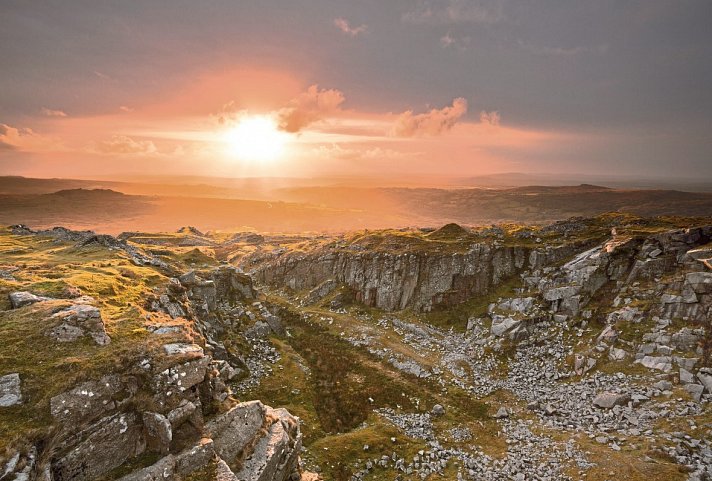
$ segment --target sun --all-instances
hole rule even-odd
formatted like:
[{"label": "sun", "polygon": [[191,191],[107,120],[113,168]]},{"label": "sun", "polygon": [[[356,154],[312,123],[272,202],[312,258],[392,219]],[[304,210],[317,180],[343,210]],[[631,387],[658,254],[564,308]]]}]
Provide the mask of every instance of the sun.
[{"label": "sun", "polygon": [[229,154],[242,160],[265,162],[275,160],[283,154],[289,135],[279,130],[278,126],[274,119],[268,116],[249,116],[241,119],[237,125],[225,133],[224,140]]}]

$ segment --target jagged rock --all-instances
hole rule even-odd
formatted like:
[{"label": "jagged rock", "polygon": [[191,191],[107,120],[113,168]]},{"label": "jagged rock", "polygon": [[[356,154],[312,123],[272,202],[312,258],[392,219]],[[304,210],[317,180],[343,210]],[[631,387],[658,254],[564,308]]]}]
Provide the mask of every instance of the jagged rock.
[{"label": "jagged rock", "polygon": [[64,442],[63,446],[51,461],[51,470],[53,481],[91,481],[124,463],[128,459],[142,453],[144,449],[144,443],[142,433],[142,425],[137,414],[133,413],[118,413],[102,419],[93,425]]},{"label": "jagged rock", "polygon": [[530,311],[534,308],[534,301],[535,301],[533,297],[528,297],[524,298],[514,298],[506,299],[496,305],[497,309],[502,310],[513,311],[519,313],[526,313]]},{"label": "jagged rock", "polygon": [[553,301],[565,299],[572,297],[578,293],[578,289],[574,286],[563,286],[561,287],[556,287],[543,292],[543,298],[548,301]]},{"label": "jagged rock", "polygon": [[272,331],[269,324],[265,322],[261,321],[257,321],[253,326],[249,328],[244,332],[244,336],[249,339],[256,339],[265,338],[269,336]]},{"label": "jagged rock", "polygon": [[681,384],[689,384],[694,382],[694,378],[693,374],[684,368],[681,367],[679,371],[679,379]]},{"label": "jagged rock", "polygon": [[697,346],[700,341],[702,336],[689,328],[682,328],[681,330],[671,336],[671,343],[675,348],[683,351],[693,349]]},{"label": "jagged rock", "polygon": [[224,460],[220,459],[217,464],[216,471],[216,476],[214,481],[240,481]]},{"label": "jagged rock", "polygon": [[528,320],[512,319],[514,318],[497,315],[493,315],[492,318],[491,330],[492,335],[499,337],[508,337],[513,340],[521,340],[526,338],[529,336],[529,332],[527,328],[528,324]]},{"label": "jagged rock", "polygon": [[328,279],[323,282],[311,290],[305,297],[302,302],[304,306],[305,305],[316,303],[325,297],[338,287],[338,283],[333,279]]},{"label": "jagged rock", "polygon": [[146,441],[148,449],[166,454],[170,448],[170,444],[172,440],[172,429],[170,421],[166,417],[161,414],[153,412],[144,412],[142,418],[145,431]]},{"label": "jagged rock", "polygon": [[162,481],[180,479],[205,467],[214,459],[215,455],[213,440],[206,438],[202,438],[196,445],[189,448],[176,455],[170,454],[162,458],[152,465],[120,478],[118,481]]},{"label": "jagged rock", "polygon": [[690,286],[693,291],[697,294],[712,294],[712,272],[691,272],[685,275],[685,283]]},{"label": "jagged rock", "polygon": [[708,393],[712,394],[712,373],[705,373],[701,371],[697,373],[697,377]]},{"label": "jagged rock", "polygon": [[21,382],[20,377],[18,373],[12,373],[0,377],[0,407],[8,407],[20,404],[22,403]]},{"label": "jagged rock", "polygon": [[153,386],[157,395],[170,397],[175,391],[182,392],[196,385],[204,380],[211,360],[210,356],[204,356],[187,362],[170,367],[159,373],[154,377]]},{"label": "jagged rock", "polygon": [[196,413],[197,407],[192,401],[183,400],[179,406],[172,410],[168,413],[167,418],[173,430],[177,428],[187,421]]},{"label": "jagged rock", "polygon": [[56,313],[49,318],[53,321],[60,321],[61,323],[48,331],[47,335],[59,342],[73,342],[85,335],[89,335],[98,345],[106,345],[110,343],[110,338],[107,334],[100,310],[93,306],[86,304],[75,304]]},{"label": "jagged rock", "polygon": [[138,386],[134,378],[128,378],[125,383],[119,375],[108,375],[97,381],[89,381],[81,384],[70,390],[50,398],[50,412],[55,420],[72,428],[79,424],[89,422],[115,409],[134,394]]},{"label": "jagged rock", "polygon": [[503,406],[498,409],[499,410],[495,413],[494,417],[498,419],[502,419],[510,417],[509,416],[509,412],[506,407]]},{"label": "jagged rock", "polygon": [[641,359],[634,361],[640,364],[649,369],[653,369],[658,370],[665,372],[670,372],[672,369],[672,361],[671,357],[667,356],[646,356]]},{"label": "jagged rock", "polygon": [[18,292],[13,292],[8,295],[11,306],[14,309],[20,308],[29,305],[39,302],[50,300],[50,298],[42,296],[38,296],[29,292],[23,291]]},{"label": "jagged rock", "polygon": [[615,393],[606,391],[598,394],[593,400],[593,404],[598,407],[606,409],[610,409],[616,406],[621,406],[625,405],[629,402],[631,398],[630,394],[624,393]]},{"label": "jagged rock", "polygon": [[459,253],[437,253],[430,255],[414,252],[377,252],[360,250],[356,244],[353,249],[343,250],[337,247],[331,247],[306,254],[289,254],[277,257],[272,261],[259,265],[253,273],[258,281],[272,285],[286,286],[296,290],[312,289],[330,278],[353,289],[356,300],[367,305],[390,311],[409,308],[419,311],[429,311],[437,305],[452,305],[461,303],[475,295],[484,293],[519,271],[525,266],[529,253],[527,248],[496,246],[484,243],[473,244],[469,252]]},{"label": "jagged rock", "polygon": [[230,463],[235,460],[236,456],[252,441],[263,426],[266,409],[260,401],[251,401],[239,404],[226,413],[208,422],[205,426],[205,433],[214,440],[215,450],[221,458]]},{"label": "jagged rock", "polygon": [[286,480],[291,474],[296,472],[299,453],[301,449],[301,435],[299,431],[297,422],[285,409],[267,409],[267,419],[274,420],[267,429],[267,433],[257,442],[251,454],[244,462],[241,469],[235,474],[237,479],[241,481],[261,481]]},{"label": "jagged rock", "polygon": [[624,360],[627,356],[628,354],[625,350],[617,348],[612,347],[609,351],[609,358],[612,360],[616,361],[620,361]]},{"label": "jagged rock", "polygon": [[694,401],[699,402],[705,389],[704,385],[698,384],[688,384],[683,387],[690,395]]}]

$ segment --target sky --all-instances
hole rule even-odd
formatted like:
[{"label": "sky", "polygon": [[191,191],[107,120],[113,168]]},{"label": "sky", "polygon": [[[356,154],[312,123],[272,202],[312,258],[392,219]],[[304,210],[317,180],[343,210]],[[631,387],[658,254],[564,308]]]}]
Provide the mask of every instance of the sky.
[{"label": "sky", "polygon": [[204,1],[2,0],[0,10],[0,175],[85,178],[129,175],[280,176],[360,175],[396,179],[404,175],[465,176],[509,172],[712,179],[712,2],[705,0],[580,1],[572,0],[208,0]]}]

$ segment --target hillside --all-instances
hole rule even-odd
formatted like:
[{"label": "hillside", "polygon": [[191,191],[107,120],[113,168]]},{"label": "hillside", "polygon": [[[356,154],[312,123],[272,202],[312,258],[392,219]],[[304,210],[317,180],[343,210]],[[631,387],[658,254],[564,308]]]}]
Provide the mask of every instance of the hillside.
[{"label": "hillside", "polygon": [[712,218],[651,218],[609,214],[591,218],[575,218],[544,226],[504,224],[473,229],[451,223],[439,229],[386,229],[331,235],[260,235],[253,232],[207,233],[187,225],[172,233],[126,232],[117,238],[58,228],[40,232],[17,226],[0,231],[0,341],[7,354],[0,357],[0,464],[9,473],[52,481],[173,479],[177,480],[298,479],[369,480],[401,479],[704,480],[712,466],[712,326]]}]

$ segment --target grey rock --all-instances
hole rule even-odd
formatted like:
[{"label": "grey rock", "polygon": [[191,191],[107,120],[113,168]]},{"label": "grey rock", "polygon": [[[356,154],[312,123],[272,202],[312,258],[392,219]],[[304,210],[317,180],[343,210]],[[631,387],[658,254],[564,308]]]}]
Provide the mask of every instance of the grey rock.
[{"label": "grey rock", "polygon": [[226,413],[217,417],[206,424],[205,429],[206,434],[214,440],[215,450],[220,457],[231,463],[236,457],[255,437],[262,427],[266,410],[265,406],[260,401],[252,401],[239,404]]},{"label": "grey rock", "polygon": [[610,409],[616,406],[620,406],[625,405],[631,400],[630,394],[624,393],[615,393],[606,391],[598,394],[593,400],[593,404],[598,407],[606,409]]},{"label": "grey rock", "polygon": [[697,377],[708,393],[712,394],[712,374],[706,373],[701,370],[697,373]]},{"label": "grey rock", "polygon": [[39,302],[50,300],[50,298],[36,295],[29,292],[23,291],[18,292],[13,292],[8,295],[12,309],[16,309]]},{"label": "grey rock", "polygon": [[53,459],[51,469],[55,480],[89,481],[99,478],[104,474],[124,463],[126,460],[143,452],[144,448],[142,433],[142,425],[136,413],[119,413],[102,419],[96,423],[67,441],[64,449],[59,449],[57,455]]},{"label": "grey rock", "polygon": [[145,429],[147,445],[148,449],[166,454],[170,448],[170,444],[172,440],[172,429],[170,421],[166,417],[161,414],[153,412],[144,412],[142,416],[143,424]]},{"label": "grey rock", "polygon": [[697,402],[701,400],[702,395],[705,388],[702,384],[685,384],[684,388],[690,395],[693,400]]},{"label": "grey rock", "polygon": [[107,334],[100,310],[94,306],[82,303],[73,305],[54,314],[49,319],[53,321],[59,321],[60,324],[49,330],[47,334],[58,342],[73,342],[85,335],[89,335],[97,344],[103,346],[110,343],[110,338]]},{"label": "grey rock", "polygon": [[18,373],[12,373],[0,377],[0,407],[8,407],[20,404],[22,403],[21,382],[20,377]]},{"label": "grey rock", "polygon": [[108,375],[96,381],[89,381],[81,384],[70,390],[50,398],[50,413],[57,422],[65,424],[68,428],[72,429],[77,425],[91,421],[115,409],[132,395],[136,388],[135,382],[130,379],[125,383],[118,375]]}]

